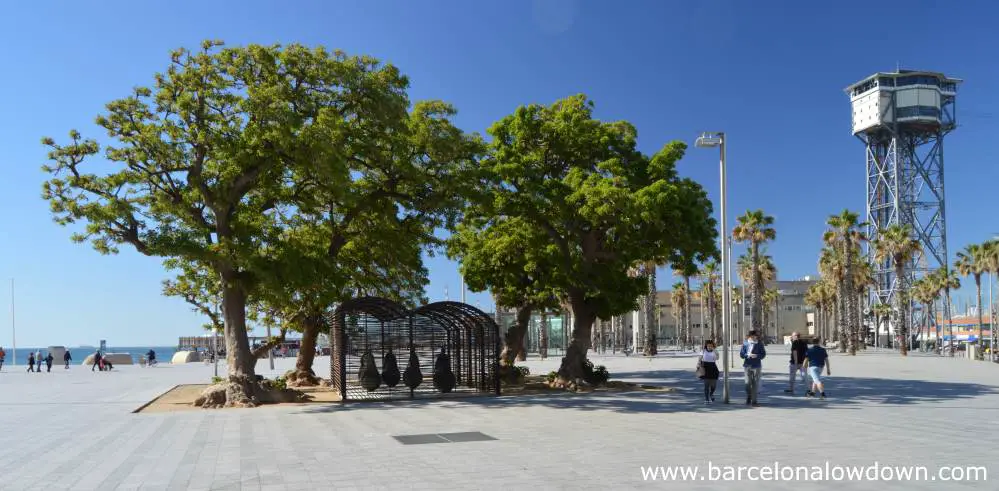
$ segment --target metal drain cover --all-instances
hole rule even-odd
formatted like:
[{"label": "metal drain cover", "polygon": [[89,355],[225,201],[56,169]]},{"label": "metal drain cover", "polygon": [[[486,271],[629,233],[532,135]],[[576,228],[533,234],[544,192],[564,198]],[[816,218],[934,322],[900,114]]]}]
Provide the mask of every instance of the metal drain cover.
[{"label": "metal drain cover", "polygon": [[404,445],[426,444],[439,443],[455,443],[485,441],[498,440],[488,435],[478,432],[457,432],[455,433],[429,434],[401,435],[393,436],[398,442]]}]

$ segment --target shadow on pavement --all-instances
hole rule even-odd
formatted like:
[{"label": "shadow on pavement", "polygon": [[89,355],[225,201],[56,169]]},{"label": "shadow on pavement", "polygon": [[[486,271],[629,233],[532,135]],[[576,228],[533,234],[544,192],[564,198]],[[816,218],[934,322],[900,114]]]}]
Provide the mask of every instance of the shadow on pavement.
[{"label": "shadow on pavement", "polygon": [[[637,379],[676,389],[670,393],[630,392],[587,394],[566,394],[560,393],[495,397],[487,396],[407,400],[380,402],[351,402],[303,408],[302,413],[328,413],[362,410],[386,410],[432,406],[449,407],[475,407],[496,408],[541,407],[587,411],[610,411],[622,413],[655,413],[712,412],[750,409],[745,406],[745,394],[740,370],[733,373],[730,379],[732,394],[728,405],[721,403],[721,381],[716,396],[718,402],[708,405],[704,404],[701,382],[694,377],[691,370],[658,370],[615,374],[612,379],[625,381]],[[829,398],[823,401],[804,397],[801,392],[795,395],[783,393],[787,380],[786,375],[771,374],[764,377],[764,389],[759,400],[763,407],[861,409],[872,404],[907,405],[934,402],[956,402],[999,392],[995,387],[969,383],[846,377],[830,377],[825,380]]]}]

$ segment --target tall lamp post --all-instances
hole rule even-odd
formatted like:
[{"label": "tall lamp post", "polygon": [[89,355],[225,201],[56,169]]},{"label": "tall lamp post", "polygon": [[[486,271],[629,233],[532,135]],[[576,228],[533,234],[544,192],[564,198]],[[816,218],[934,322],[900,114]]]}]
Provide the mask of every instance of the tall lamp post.
[{"label": "tall lamp post", "polygon": [[723,306],[722,311],[722,333],[724,348],[722,353],[723,371],[723,395],[724,403],[728,404],[730,400],[729,369],[730,345],[730,336],[731,328],[730,324],[731,308],[730,273],[729,242],[726,210],[727,206],[726,171],[725,161],[726,157],[726,147],[725,134],[721,132],[706,132],[696,139],[695,146],[705,148],[718,147],[720,151],[720,187],[721,201],[720,212],[722,275]]}]

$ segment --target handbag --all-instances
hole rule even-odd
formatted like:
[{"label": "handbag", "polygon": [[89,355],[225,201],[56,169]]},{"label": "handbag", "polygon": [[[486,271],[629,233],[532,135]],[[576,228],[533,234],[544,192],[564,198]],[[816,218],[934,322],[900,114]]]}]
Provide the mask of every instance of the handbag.
[{"label": "handbag", "polygon": [[705,370],[702,359],[700,358],[699,357],[697,364],[695,373],[696,373],[697,378],[704,378],[705,374]]}]

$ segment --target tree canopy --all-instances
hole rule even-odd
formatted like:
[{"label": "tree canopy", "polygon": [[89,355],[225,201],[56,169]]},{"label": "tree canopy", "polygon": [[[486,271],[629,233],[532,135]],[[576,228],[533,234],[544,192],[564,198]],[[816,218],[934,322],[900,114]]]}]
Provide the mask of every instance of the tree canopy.
[{"label": "tree canopy", "polygon": [[628,275],[635,263],[677,257],[681,251],[713,251],[716,234],[711,204],[700,184],[678,177],[675,166],[687,147],[681,142],[671,142],[650,158],[636,149],[637,131],[627,121],[605,122],[593,118],[593,103],[580,94],[547,105],[524,105],[489,128],[492,141],[482,167],[489,180],[489,198],[470,207],[465,214],[478,220],[480,229],[515,217],[539,242],[534,245],[552,254],[551,287],[567,298],[576,319],[567,364],[574,365],[570,372],[564,364],[562,378],[577,378],[589,346],[590,328],[596,317],[605,318],[632,310],[646,287],[644,278]]}]

